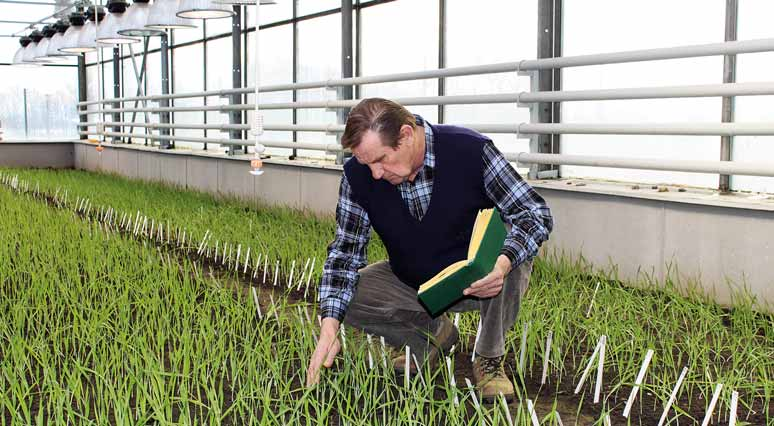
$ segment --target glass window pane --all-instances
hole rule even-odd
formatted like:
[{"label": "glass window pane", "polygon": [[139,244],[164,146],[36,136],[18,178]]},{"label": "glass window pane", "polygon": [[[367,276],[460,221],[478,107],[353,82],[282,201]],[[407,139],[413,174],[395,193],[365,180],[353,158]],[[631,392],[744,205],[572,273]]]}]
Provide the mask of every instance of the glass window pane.
[{"label": "glass window pane", "polygon": [[[365,76],[387,74],[434,69],[438,69],[438,0],[400,0],[362,9],[361,13],[362,23],[362,43],[361,74]],[[378,97],[391,98],[425,96],[438,96],[438,79],[426,79],[401,82],[361,85],[361,97]],[[413,106],[408,109],[432,122],[437,122],[437,106]],[[395,31],[396,22],[400,22],[401,28],[411,28],[411,31]],[[406,9],[413,11],[407,15]]]},{"label": "glass window pane", "polygon": [[206,36],[211,37],[217,35],[226,34],[230,34],[232,31],[232,17],[224,18],[208,19],[205,26],[206,30]]},{"label": "glass window pane", "polygon": [[[229,89],[233,87],[232,80],[232,42],[231,37],[227,37],[214,40],[208,42],[207,55],[207,90],[216,90]],[[218,111],[207,111],[207,124],[224,124],[229,123],[229,114]],[[207,105],[226,105],[230,103],[228,98],[216,96],[211,96],[207,98]],[[228,133],[217,130],[209,130],[210,137],[220,137],[224,138],[228,137]],[[207,149],[221,148],[225,150],[226,147],[211,146]]]},{"label": "glass window pane", "polygon": [[170,38],[170,45],[177,45],[197,40],[201,40],[204,38],[204,34],[203,25],[201,20],[192,20],[197,27],[198,28],[193,28],[179,29],[171,30],[172,35]]},{"label": "glass window pane", "polygon": [[341,0],[297,0],[297,12],[299,17],[315,13],[329,10],[333,9],[337,9],[341,7]]},{"label": "glass window pane", "polygon": [[[272,23],[292,19],[292,0],[286,0],[284,1],[279,1],[275,4],[271,5],[261,5],[261,20],[260,24],[264,25]],[[255,27],[254,16],[255,8],[247,6],[244,10],[247,17],[247,27]]]},{"label": "glass window pane", "polygon": [[[199,92],[204,90],[203,71],[204,56],[201,43],[175,49],[174,64],[174,84],[173,93]],[[201,112],[174,112],[172,121],[179,124],[203,124],[205,115]],[[172,100],[173,106],[199,106],[203,104],[202,98],[185,98]],[[193,129],[175,129],[174,133],[179,136],[204,137],[204,131]],[[176,148],[186,148],[201,149],[203,145],[199,143],[176,141]]]},{"label": "glass window pane", "polygon": [[[537,34],[537,0],[521,1],[497,0],[489,7],[483,8],[476,3],[458,0],[450,0],[447,7],[447,40],[446,55],[447,67],[455,67],[517,61],[536,58]],[[530,114],[528,108],[517,108],[516,104],[492,104],[488,105],[445,105],[445,122],[451,123],[499,124],[529,122]],[[531,90],[529,77],[518,76],[514,73],[446,78],[446,95],[496,94],[511,93]],[[529,140],[522,138],[517,139],[515,134],[487,134],[502,152],[520,152],[529,150]],[[502,39],[515,41],[505,49],[498,43],[491,42]],[[486,25],[476,25],[474,31],[470,30],[471,22],[486,22]],[[512,25],[517,19],[520,25]]]},{"label": "glass window pane", "polygon": [[[307,82],[341,78],[341,28],[340,13],[304,21],[298,23],[298,81]],[[297,115],[298,124],[316,124],[320,125],[333,124],[337,122],[336,112],[319,109],[299,109]],[[297,100],[304,101],[331,99],[337,99],[336,90],[321,89],[298,90]],[[324,132],[298,132],[298,141],[314,143],[337,143],[337,136],[325,134]],[[298,155],[309,156],[321,156],[322,152],[304,151]]]},{"label": "glass window pane", "polygon": [[[749,1],[739,3],[738,32],[738,40],[746,40],[768,38],[774,37],[774,28],[769,19],[774,10],[774,4],[767,1]],[[774,157],[774,136],[737,136],[733,138],[731,159],[737,161],[761,162]],[[737,82],[763,82],[771,80],[771,70],[774,59],[774,52],[737,55],[737,67],[736,78]],[[740,122],[771,121],[770,106],[774,100],[774,96],[740,96],[735,99],[735,121]],[[731,180],[731,188],[735,190],[747,190],[774,193],[774,179],[769,177],[733,176]]]},{"label": "glass window pane", "polygon": [[[34,139],[77,138],[76,123],[78,119],[75,106],[77,101],[77,69],[73,67],[51,67],[23,68],[8,66],[0,66],[0,119],[5,139],[23,139],[27,136]],[[25,108],[27,113],[27,123],[25,132]]]},{"label": "glass window pane", "polygon": [[[0,63],[12,63],[13,57],[18,50],[21,46],[19,42],[19,38],[11,37],[0,37]],[[3,32],[0,28],[0,34],[10,34],[7,31]]]},{"label": "glass window pane", "polygon": [[[282,84],[292,82],[292,25],[285,25],[260,31],[260,57],[272,59],[260,61],[260,85]],[[264,124],[291,124],[293,115],[291,109],[283,110],[263,110]],[[255,33],[250,32],[247,39],[247,64],[246,68],[248,86],[253,86],[255,81],[254,67],[255,59],[254,49]],[[260,103],[292,102],[292,91],[283,91],[281,92],[268,92],[260,94]],[[261,139],[268,141],[292,141],[292,132],[266,131]],[[275,148],[267,148],[266,153],[276,155],[287,155],[292,151]],[[246,123],[253,123],[254,111],[247,111]],[[248,102],[254,102],[254,95],[247,95]],[[251,144],[255,141],[251,137]]]},{"label": "glass window pane", "polygon": [[[564,5],[564,56],[720,42],[724,39],[724,20],[725,2],[721,0],[694,0],[678,2],[659,0],[643,3],[608,0],[592,2],[569,0]],[[563,72],[563,90],[575,90],[699,84],[716,84],[722,82],[722,56],[713,57],[566,68]],[[695,98],[689,99],[565,102],[562,106],[562,121],[581,123],[670,122],[719,122],[721,104],[718,98]],[[719,136],[631,136],[609,135],[561,135],[562,154],[570,154],[672,159],[719,160]],[[652,171],[563,166],[562,175],[603,178],[627,181],[677,183],[708,187],[717,187],[717,175]],[[688,22],[692,31],[684,31]],[[654,31],[654,23],[658,23],[658,30]]]}]

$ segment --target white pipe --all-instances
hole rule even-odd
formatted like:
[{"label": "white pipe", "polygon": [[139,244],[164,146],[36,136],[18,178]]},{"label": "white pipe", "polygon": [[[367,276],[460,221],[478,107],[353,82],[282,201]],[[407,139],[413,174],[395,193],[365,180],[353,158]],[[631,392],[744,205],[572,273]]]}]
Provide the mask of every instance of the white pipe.
[{"label": "white pipe", "polygon": [[510,133],[533,134],[605,134],[628,135],[688,135],[699,136],[704,135],[719,136],[749,136],[774,135],[774,121],[770,122],[722,123],[681,122],[671,123],[615,123],[607,124],[585,123],[542,123],[534,124],[530,123],[493,125],[489,124],[475,125],[461,125],[475,129],[483,133]]},{"label": "white pipe", "polygon": [[[171,135],[152,135],[127,133],[105,132],[105,136],[133,138],[156,140],[182,141],[189,142],[228,145],[236,145],[245,146],[246,140],[223,138],[205,138]],[[269,147],[279,148],[315,150],[333,152],[339,152],[345,150],[338,144],[328,144],[286,141],[267,141],[261,140],[262,144]],[[84,132],[79,133],[87,135],[94,133]]]},{"label": "white pipe", "polygon": [[[430,105],[474,104],[515,103],[558,102],[604,100],[618,100],[734,96],[751,96],[774,95],[774,82],[751,82],[747,83],[727,83],[721,84],[626,88],[591,90],[533,92],[518,92],[499,94],[439,96],[394,98],[392,100],[405,106]],[[260,104],[261,109],[342,108],[350,108],[358,104],[363,99],[331,100],[296,102],[266,103]],[[248,104],[202,106],[198,107],[177,107],[184,109],[164,108],[108,108],[93,111],[110,113],[115,112],[135,112],[202,111],[208,110],[213,111],[245,110],[254,108],[254,104]],[[117,100],[124,103],[135,100],[137,98],[122,98]],[[108,104],[114,103],[116,99],[101,102]],[[80,104],[97,104],[97,100]],[[152,99],[157,101],[162,99]]]},{"label": "white pipe", "polygon": [[[472,66],[448,68],[411,72],[328,80],[302,83],[295,83],[265,86],[260,88],[261,92],[281,91],[380,83],[494,73],[535,70],[620,63],[721,55],[761,52],[774,50],[774,39],[749,40],[630,51],[531,60]],[[249,87],[227,91],[210,91],[175,95],[179,97],[189,97],[212,96],[253,92],[256,88]],[[153,97],[136,97],[131,100],[156,100],[161,98],[153,95]],[[79,103],[80,106],[88,103]]]},{"label": "white pipe", "polygon": [[618,157],[587,156],[560,154],[538,154],[522,152],[520,153],[509,153],[504,155],[508,160],[524,164],[544,164],[618,168],[685,172],[719,174],[761,176],[774,177],[774,163],[725,161],[668,160],[655,158],[643,159],[637,159]]},{"label": "white pipe", "polygon": [[[540,164],[567,165],[669,171],[734,175],[774,177],[774,163],[726,161],[703,161],[681,160],[647,159],[635,159],[620,157],[585,156],[561,154],[536,154],[524,152],[518,153],[504,153],[507,160],[523,164]],[[105,132],[106,136],[126,137],[159,140],[172,140],[202,143],[211,143],[227,145],[245,145],[245,140],[233,139],[201,138],[193,137]],[[337,152],[344,150],[339,144],[330,144],[308,143],[288,141],[261,141],[265,146],[276,148],[291,148]],[[78,132],[83,135],[90,135],[95,133],[89,132]]]},{"label": "white pipe", "polygon": [[[459,124],[463,126],[484,133],[502,133],[522,135],[537,134],[597,134],[620,135],[678,135],[701,136],[763,136],[774,135],[774,122],[720,123],[711,123],[692,122],[688,123],[615,123],[607,124],[585,123],[557,123]],[[286,124],[264,124],[264,130],[279,131],[313,131],[333,133],[343,133],[345,126],[340,124]],[[138,123],[119,123],[109,122],[105,125],[120,125],[156,128],[179,128],[202,129],[237,130],[250,130],[250,125],[226,124],[199,125],[195,124],[167,124],[149,123],[145,125]],[[80,123],[79,126],[90,125]]]}]

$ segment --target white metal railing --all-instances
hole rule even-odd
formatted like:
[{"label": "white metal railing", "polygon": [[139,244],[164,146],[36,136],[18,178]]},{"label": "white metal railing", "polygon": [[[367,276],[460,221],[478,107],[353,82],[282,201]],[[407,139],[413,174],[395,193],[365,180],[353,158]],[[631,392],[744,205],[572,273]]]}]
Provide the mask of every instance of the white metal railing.
[{"label": "white metal railing", "polygon": [[[739,83],[545,92],[537,92],[537,70],[557,68],[770,51],[774,51],[774,39],[753,40],[542,59],[412,72],[264,86],[259,88],[261,92],[326,88],[400,81],[512,72],[532,77],[531,91],[497,94],[413,97],[395,98],[396,102],[407,106],[515,103],[519,107],[531,107],[533,122],[500,124],[461,124],[483,133],[505,133],[531,139],[535,148],[536,135],[545,134],[688,135],[736,136],[741,135],[774,135],[774,122],[736,123],[624,123],[607,124],[587,123],[535,123],[537,102],[551,102],[733,96],[757,96],[774,94],[774,82]],[[531,164],[574,165],[729,174],[743,174],[761,176],[774,176],[774,164],[713,161],[638,160],[622,157],[579,156],[555,154],[517,153],[507,155],[510,160]],[[138,113],[199,112],[209,111],[228,112],[255,109],[255,103],[177,107],[108,107],[86,110],[88,106],[102,104],[108,106],[138,101],[153,101],[253,93],[254,87],[164,95],[140,96],[79,103],[79,115]],[[105,128],[137,127],[149,129],[203,129],[223,132],[249,130],[248,124],[131,123],[122,121],[105,121]],[[244,146],[250,142],[240,139],[105,132],[104,136],[219,144],[233,146]],[[340,109],[354,107],[361,99],[258,103],[261,109]],[[266,123],[264,130],[341,133],[345,127],[340,124],[296,124]],[[264,141],[264,146],[273,147],[307,149],[335,152],[342,150],[338,145],[295,142]],[[96,128],[96,122],[81,123],[81,134],[95,135],[88,128]]]}]

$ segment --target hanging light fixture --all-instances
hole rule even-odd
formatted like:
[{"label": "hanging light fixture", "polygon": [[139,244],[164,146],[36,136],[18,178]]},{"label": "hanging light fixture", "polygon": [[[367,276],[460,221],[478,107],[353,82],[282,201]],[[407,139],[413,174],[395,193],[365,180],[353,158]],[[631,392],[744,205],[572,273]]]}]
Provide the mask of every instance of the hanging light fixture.
[{"label": "hanging light fixture", "polygon": [[[254,156],[250,164],[251,168],[249,173],[254,176],[260,176],[264,173],[262,155],[265,151],[266,147],[259,141],[264,132],[264,118],[260,106],[260,68],[259,64],[260,52],[260,13],[262,4],[272,4],[275,2],[268,0],[261,0],[252,3],[256,5],[255,16],[254,53],[255,53],[254,68],[255,81],[254,82],[254,121],[250,132],[254,139]],[[228,0],[231,1],[248,1],[246,0]]]},{"label": "hanging light fixture", "polygon": [[236,14],[228,5],[217,3],[212,0],[181,0],[179,9],[177,13],[177,17],[192,19],[209,19],[228,18]]},{"label": "hanging light fixture", "polygon": [[59,51],[63,53],[72,54],[79,54],[85,52],[79,49],[78,48],[78,40],[83,28],[86,19],[82,10],[77,10],[70,14],[68,18],[70,23],[70,27],[64,33],[59,46]]},{"label": "hanging light fixture", "polygon": [[94,52],[99,47],[96,40],[98,27],[102,25],[105,17],[105,13],[104,8],[100,6],[96,9],[95,6],[90,6],[87,10],[85,14],[87,20],[83,27],[77,43],[82,52]]},{"label": "hanging light fixture", "polygon": [[22,61],[28,63],[47,63],[50,61],[44,60],[36,59],[38,43],[44,38],[42,33],[38,30],[34,30],[29,36],[31,38],[32,42],[27,45],[23,54]]},{"label": "hanging light fixture", "polygon": [[59,50],[62,46],[62,43],[64,39],[64,35],[70,26],[68,22],[63,19],[58,21],[54,24],[52,26],[56,32],[51,38],[46,51],[46,55],[49,57],[62,57],[64,58],[75,54],[70,54],[62,52]]},{"label": "hanging light fixture", "polygon": [[41,32],[43,35],[43,37],[36,47],[34,55],[36,61],[61,62],[67,58],[60,56],[49,56],[47,53],[49,45],[54,34],[56,34],[56,30],[50,25],[47,25],[42,28]]},{"label": "hanging light fixture", "polygon": [[125,28],[128,15],[127,10],[129,6],[126,0],[109,0],[106,7],[110,13],[102,23],[100,23],[97,33],[96,40],[98,43],[110,45],[136,43],[140,41],[139,39],[120,34],[117,31]]},{"label": "hanging light fixture", "polygon": [[178,29],[197,28],[193,21],[179,17],[176,14],[179,9],[179,0],[155,0],[150,10],[146,25],[147,28],[158,29]]},{"label": "hanging light fixture", "polygon": [[[256,0],[214,0],[216,3],[234,5],[256,5]],[[260,0],[260,5],[269,5],[276,4],[276,0]]]},{"label": "hanging light fixture", "polygon": [[32,39],[27,36],[22,36],[19,41],[21,46],[17,51],[14,56],[12,63],[12,65],[16,66],[25,67],[30,67],[39,66],[40,64],[32,62],[24,62],[23,59],[27,46],[32,43]]},{"label": "hanging light fixture", "polygon": [[164,30],[150,28],[146,27],[151,7],[150,0],[134,0],[132,7],[125,13],[125,17],[122,27],[117,29],[118,34],[133,37],[137,37],[160,36],[164,34]]}]

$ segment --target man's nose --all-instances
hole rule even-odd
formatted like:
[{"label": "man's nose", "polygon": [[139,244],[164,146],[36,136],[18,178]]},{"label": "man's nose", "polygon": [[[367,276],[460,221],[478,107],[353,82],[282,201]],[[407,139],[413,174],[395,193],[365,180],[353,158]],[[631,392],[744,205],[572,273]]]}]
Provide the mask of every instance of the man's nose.
[{"label": "man's nose", "polygon": [[370,169],[372,169],[372,174],[373,178],[377,180],[382,178],[383,174],[384,176],[384,171],[382,167],[376,166],[374,166]]}]

